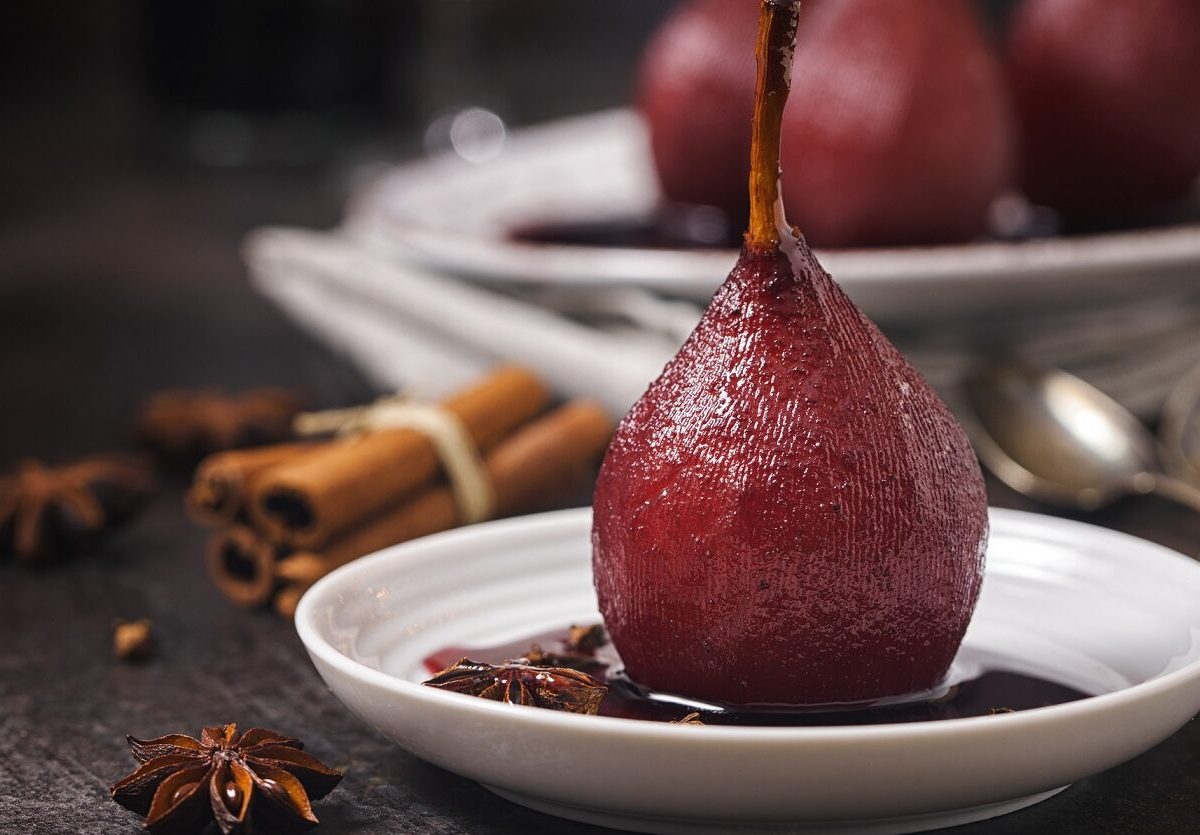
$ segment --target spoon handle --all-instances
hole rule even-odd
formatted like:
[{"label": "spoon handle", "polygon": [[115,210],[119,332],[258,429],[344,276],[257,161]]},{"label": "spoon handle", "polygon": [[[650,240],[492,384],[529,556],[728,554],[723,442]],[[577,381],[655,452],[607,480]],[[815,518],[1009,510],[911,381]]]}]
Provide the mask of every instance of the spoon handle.
[{"label": "spoon handle", "polygon": [[1200,488],[1183,481],[1164,475],[1155,475],[1154,484],[1151,492],[1196,511],[1200,513]]}]

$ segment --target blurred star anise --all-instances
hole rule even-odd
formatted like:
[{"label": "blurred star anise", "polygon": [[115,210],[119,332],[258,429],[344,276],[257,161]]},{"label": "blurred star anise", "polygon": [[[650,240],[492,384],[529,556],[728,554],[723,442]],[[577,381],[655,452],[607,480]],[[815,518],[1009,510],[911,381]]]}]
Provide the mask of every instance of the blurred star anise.
[{"label": "blurred star anise", "polygon": [[499,665],[486,664],[464,658],[423,683],[429,686],[491,700],[593,715],[597,713],[608,689],[607,685],[578,670],[527,665],[520,659]]},{"label": "blurred star anise", "polygon": [[199,833],[214,819],[223,833],[272,835],[304,832],[318,823],[309,803],[328,795],[343,776],[302,751],[302,743],[267,730],[253,729],[239,735],[235,724],[203,729],[199,740],[178,733],[146,741],[127,737],[133,756],[142,765],[111,787],[112,798],[125,808],[146,816],[145,828],[161,835],[185,835]]},{"label": "blurred star anise", "polygon": [[137,434],[142,444],[168,463],[189,464],[212,452],[279,442],[293,438],[292,422],[303,406],[302,398],[294,392],[275,388],[259,388],[235,395],[213,390],[167,390],[154,395],[143,406],[137,422]]},{"label": "blurred star anise", "polygon": [[63,555],[91,537],[127,520],[144,502],[155,487],[154,475],[146,462],[133,456],[101,455],[52,469],[34,458],[21,463],[13,474],[0,479],[0,554],[10,553],[28,562]]}]

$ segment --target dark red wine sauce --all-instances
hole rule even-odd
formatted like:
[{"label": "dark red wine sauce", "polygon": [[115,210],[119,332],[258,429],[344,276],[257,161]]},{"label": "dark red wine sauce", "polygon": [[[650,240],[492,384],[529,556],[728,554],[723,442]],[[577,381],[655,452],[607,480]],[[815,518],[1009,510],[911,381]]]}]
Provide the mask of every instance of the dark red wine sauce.
[{"label": "dark red wine sauce", "polygon": [[[745,226],[746,218],[730,217],[715,207],[670,203],[651,215],[586,221],[551,222],[527,225],[510,231],[510,237],[515,241],[534,244],[604,248],[666,249],[737,249],[741,244],[741,231]],[[1052,210],[1037,208],[1025,212],[1002,228],[993,229],[983,240],[1016,241],[1058,237],[1077,237],[1117,231],[1150,230],[1194,223],[1200,220],[1200,200],[1192,200],[1178,206],[1137,213],[1127,213],[1106,223],[1071,224],[1058,217]]]},{"label": "dark red wine sauce", "polygon": [[[776,712],[767,710],[704,710],[700,718],[704,724],[750,726],[836,726],[920,722],[990,715],[1072,702],[1090,696],[1074,688],[1034,676],[1002,669],[993,669],[958,684],[939,699],[899,704],[838,710]],[[678,720],[696,708],[644,690],[623,675],[621,660],[610,642],[595,652],[595,663],[581,668],[595,678],[606,681],[610,688],[599,715],[665,722]],[[498,664],[523,655],[535,644],[548,652],[565,652],[569,629],[559,629],[503,644],[481,647],[447,647],[426,658],[424,664],[431,675],[445,669],[464,657],[483,663]]]}]

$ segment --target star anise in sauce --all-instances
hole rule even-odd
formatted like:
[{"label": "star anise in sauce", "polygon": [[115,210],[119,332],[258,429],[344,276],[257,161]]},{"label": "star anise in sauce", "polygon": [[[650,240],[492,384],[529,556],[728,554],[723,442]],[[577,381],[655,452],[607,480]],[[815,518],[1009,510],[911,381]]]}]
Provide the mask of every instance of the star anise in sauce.
[{"label": "star anise in sauce", "polygon": [[609,640],[605,627],[600,623],[587,626],[571,625],[566,643],[568,648],[575,652],[586,654],[592,654],[601,647],[607,644]]},{"label": "star anise in sauce", "polygon": [[191,463],[210,453],[229,449],[281,442],[293,437],[293,420],[303,407],[303,399],[294,392],[273,388],[259,388],[235,395],[213,390],[168,390],[154,395],[144,405],[138,420],[137,434],[141,442],[164,460],[174,463]]},{"label": "star anise in sauce", "polygon": [[559,650],[546,650],[539,644],[535,644],[517,661],[533,666],[560,667],[587,671],[606,666],[604,662],[596,657],[596,651],[608,643],[609,639],[603,625],[597,624],[589,626],[571,626],[567,637]]},{"label": "star anise in sauce", "polygon": [[534,667],[565,668],[585,671],[605,666],[593,655],[580,653],[567,649],[557,651],[544,649],[540,644],[533,644],[527,652],[512,662]]},{"label": "star anise in sauce", "polygon": [[327,796],[343,776],[303,751],[301,742],[264,729],[251,729],[240,735],[235,724],[204,728],[199,740],[177,733],[146,741],[127,737],[133,756],[142,765],[110,788],[113,799],[127,809],[146,816],[145,828],[160,835],[184,835],[198,833],[215,820],[222,833],[273,835],[304,832],[318,823],[309,802]]},{"label": "star anise in sauce", "polygon": [[10,553],[25,561],[35,561],[68,553],[90,538],[127,520],[139,509],[156,487],[153,472],[143,460],[133,456],[101,455],[52,469],[34,458],[22,462],[13,473],[0,479],[0,553]]},{"label": "star anise in sauce", "polygon": [[539,707],[584,714],[597,714],[608,689],[607,685],[578,670],[555,667],[533,666],[519,659],[498,665],[491,665],[464,658],[423,683],[427,686],[501,702]]}]

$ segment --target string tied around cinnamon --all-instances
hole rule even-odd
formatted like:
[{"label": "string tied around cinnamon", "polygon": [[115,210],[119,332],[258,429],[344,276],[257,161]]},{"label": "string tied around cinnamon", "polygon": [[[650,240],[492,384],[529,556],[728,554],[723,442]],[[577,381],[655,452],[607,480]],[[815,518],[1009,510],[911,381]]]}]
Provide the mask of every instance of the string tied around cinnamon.
[{"label": "string tied around cinnamon", "polygon": [[413,400],[402,394],[385,395],[367,406],[299,414],[294,420],[295,433],[302,436],[333,434],[344,437],[391,429],[409,429],[420,433],[430,441],[446,475],[463,524],[468,524],[492,518],[495,507],[495,497],[480,450],[464,423],[450,410],[435,403]]}]

